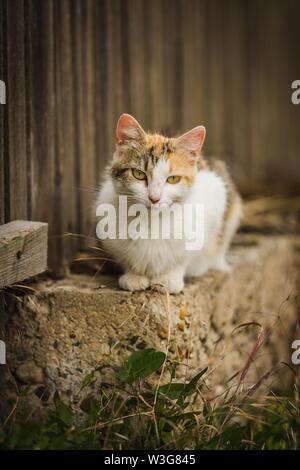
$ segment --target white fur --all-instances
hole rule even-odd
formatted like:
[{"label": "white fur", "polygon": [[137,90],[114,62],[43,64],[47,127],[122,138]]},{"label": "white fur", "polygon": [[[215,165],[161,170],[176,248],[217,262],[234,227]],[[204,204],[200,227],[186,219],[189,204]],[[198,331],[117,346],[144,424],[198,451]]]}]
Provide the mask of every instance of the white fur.
[{"label": "white fur", "polygon": [[[171,208],[172,202],[176,201],[193,204],[203,204],[205,221],[204,228],[204,244],[202,249],[197,251],[187,251],[186,246],[186,239],[177,240],[172,237],[168,240],[160,239],[127,239],[103,240],[104,248],[114,256],[124,269],[125,273],[121,276],[119,283],[122,288],[133,291],[145,289],[152,285],[163,285],[172,293],[178,293],[184,288],[184,276],[200,276],[211,268],[225,270],[229,269],[225,257],[230,241],[238,225],[240,216],[240,205],[237,203],[228,220],[224,230],[222,246],[218,242],[218,235],[222,229],[223,219],[227,201],[227,195],[225,183],[217,174],[209,170],[202,170],[197,173],[194,185],[188,188],[185,184],[166,184],[166,179],[169,175],[167,162],[163,162],[155,168],[147,186],[142,182],[133,179],[131,186],[125,191],[109,177],[106,181],[99,194],[97,204],[104,203],[113,204],[118,210],[118,197],[122,194],[131,194],[130,203],[142,202],[146,207],[150,208],[149,194],[160,198],[159,204],[153,204],[158,207],[161,202]],[[141,224],[148,222],[143,220]]]}]

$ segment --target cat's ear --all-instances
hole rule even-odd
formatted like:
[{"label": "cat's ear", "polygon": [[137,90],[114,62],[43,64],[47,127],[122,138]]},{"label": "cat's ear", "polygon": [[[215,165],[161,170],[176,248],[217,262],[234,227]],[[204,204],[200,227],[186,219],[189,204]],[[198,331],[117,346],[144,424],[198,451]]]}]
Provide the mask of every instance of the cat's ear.
[{"label": "cat's ear", "polygon": [[201,150],[205,139],[206,131],[205,126],[198,126],[179,137],[175,140],[176,146],[179,149],[188,157],[191,163],[196,163],[198,159],[199,159],[201,155]]},{"label": "cat's ear", "polygon": [[135,118],[128,114],[122,114],[119,119],[117,124],[116,131],[116,145],[125,145],[131,141],[144,140],[146,135],[145,132]]}]

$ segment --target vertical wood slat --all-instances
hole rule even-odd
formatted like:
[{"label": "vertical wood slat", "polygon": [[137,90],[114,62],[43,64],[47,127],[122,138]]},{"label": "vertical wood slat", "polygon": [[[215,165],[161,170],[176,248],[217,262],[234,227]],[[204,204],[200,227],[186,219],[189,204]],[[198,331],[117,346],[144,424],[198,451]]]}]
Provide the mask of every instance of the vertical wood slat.
[{"label": "vertical wood slat", "polygon": [[[257,60],[258,52],[252,56],[252,52],[248,52],[249,44],[246,40],[246,33],[247,19],[245,13],[245,5],[238,0],[228,0],[228,12],[225,33],[223,40],[224,44],[224,83],[224,129],[222,154],[226,159],[237,176],[242,177],[238,170],[243,167],[243,172],[249,175],[250,163],[251,133],[251,129],[249,125],[249,109],[255,98],[256,89],[251,82],[253,69],[249,64],[249,53],[252,59],[251,64]],[[253,15],[253,46],[256,39],[255,31],[256,21]]]},{"label": "vertical wood slat", "polygon": [[208,142],[210,142],[215,155],[222,155],[223,151],[224,123],[224,96],[225,88],[224,63],[225,59],[224,54],[224,15],[217,0],[212,0],[208,2],[208,15],[209,29],[210,33],[208,47],[208,58],[207,56],[209,71],[209,89],[211,119],[209,123],[209,129]]},{"label": "vertical wood slat", "polygon": [[128,39],[129,45],[130,77],[130,88],[132,112],[135,117],[144,125],[146,114],[145,110],[148,105],[147,98],[145,95],[145,76],[146,62],[149,58],[145,56],[143,36],[146,34],[144,27],[143,15],[144,13],[144,2],[137,0],[130,0],[128,3]]},{"label": "vertical wood slat", "polygon": [[7,132],[7,149],[8,169],[7,176],[8,192],[9,198],[6,203],[7,218],[11,220],[16,219],[26,219],[28,216],[28,205],[27,200],[28,196],[27,173],[27,149],[26,126],[26,107],[25,60],[25,44],[24,2],[17,0],[10,0],[6,2],[7,40],[7,58],[6,62],[7,72],[7,108],[8,123]]},{"label": "vertical wood slat", "polygon": [[[5,223],[5,180],[4,169],[5,147],[5,120],[7,115],[6,112],[6,104],[0,104],[0,225]],[[5,22],[0,20],[0,50],[6,50],[6,39]],[[6,83],[5,66],[5,58],[3,52],[0,56],[0,79]],[[6,15],[5,2],[4,0],[0,0],[0,18],[4,18]]]},{"label": "vertical wood slat", "polygon": [[73,53],[75,82],[76,103],[75,114],[77,134],[77,155],[78,177],[76,190],[79,191],[79,207],[76,208],[79,212],[79,233],[83,235],[93,236],[93,228],[91,224],[91,220],[93,208],[93,193],[92,189],[96,184],[96,169],[95,130],[94,107],[94,56],[93,52],[95,45],[93,42],[93,4],[92,0],[88,0],[84,2],[77,0],[74,2],[75,12],[73,17],[75,38]]},{"label": "vertical wood slat", "polygon": [[73,98],[74,76],[72,72],[71,15],[70,0],[62,0],[58,2],[54,2],[54,8],[53,15],[56,33],[54,38],[55,84],[55,121],[56,125],[55,132],[56,139],[55,154],[55,180],[54,203],[56,207],[59,207],[57,224],[58,234],[61,238],[56,240],[61,248],[61,260],[70,260],[76,246],[76,238],[64,236],[70,232],[74,232],[76,228],[77,217],[76,212],[76,178],[75,145],[74,116],[75,111]]},{"label": "vertical wood slat", "polygon": [[[298,0],[292,0],[285,3],[285,16],[288,20],[285,21],[282,35],[289,40],[284,41],[286,50],[285,53],[286,63],[282,73],[285,71],[284,80],[290,87],[292,82],[300,77],[300,70],[299,49],[298,47],[300,35],[299,26],[299,4]],[[299,105],[295,106],[289,99],[285,112],[284,121],[286,125],[285,138],[288,137],[289,145],[285,145],[286,155],[286,159],[280,159],[281,165],[284,169],[285,178],[289,183],[293,182],[298,188],[299,184],[299,119],[300,121]],[[288,93],[286,89],[286,94],[290,94],[291,88]]]},{"label": "vertical wood slat", "polygon": [[[280,52],[276,50],[276,27],[274,23],[274,10],[275,4],[272,9],[267,9],[265,4],[256,1],[249,5],[248,16],[247,20],[248,24],[248,29],[247,33],[254,36],[253,47],[257,50],[257,54],[254,56],[252,51],[248,49],[249,61],[248,69],[250,74],[250,82],[252,94],[256,93],[256,98],[250,104],[250,111],[254,124],[251,129],[252,148],[249,157],[251,161],[249,176],[258,180],[266,177],[265,169],[267,161],[274,156],[274,132],[278,109],[278,97],[276,91],[276,80],[270,80],[270,77],[276,76],[276,57],[280,57]],[[265,28],[266,20],[268,23],[268,34],[265,33]],[[263,158],[257,158],[256,155],[263,155]],[[279,86],[285,86],[282,82]]]},{"label": "vertical wood slat", "polygon": [[106,37],[106,45],[107,49],[106,56],[107,78],[106,84],[107,102],[107,113],[106,117],[107,121],[106,127],[107,153],[104,158],[108,161],[110,160],[115,147],[115,128],[117,119],[122,112],[128,112],[123,110],[123,83],[122,79],[121,42],[122,37],[121,35],[120,0],[117,0],[113,2],[106,0],[106,20],[107,24]]},{"label": "vertical wood slat", "polygon": [[162,132],[167,125],[166,117],[166,104],[161,107],[161,93],[164,92],[166,79],[165,78],[163,56],[163,14],[162,5],[157,3],[144,1],[143,6],[143,13],[141,21],[143,21],[143,29],[148,32],[143,37],[143,46],[145,59],[144,62],[144,76],[145,96],[147,100],[147,104],[145,110],[143,123],[146,129],[161,130]]},{"label": "vertical wood slat", "polygon": [[182,30],[183,14],[182,7],[185,5],[179,0],[166,0],[163,5],[164,9],[164,33],[163,37],[164,61],[165,66],[161,72],[165,74],[166,85],[160,92],[160,98],[168,109],[167,128],[172,134],[181,132],[185,127],[183,120],[182,110],[183,98],[182,87],[183,81],[182,77],[184,72],[183,69],[183,43]]},{"label": "vertical wood slat", "polygon": [[60,227],[61,213],[56,191],[56,166],[55,162],[56,144],[55,72],[54,49],[54,25],[53,2],[49,0],[42,1],[32,0],[26,3],[28,22],[28,44],[26,60],[27,66],[27,92],[28,122],[27,127],[29,147],[28,149],[31,162],[31,179],[30,183],[31,197],[31,219],[49,223],[49,259],[50,267],[59,270],[62,259],[62,251]]},{"label": "vertical wood slat", "polygon": [[184,39],[183,44],[183,70],[193,70],[193,73],[184,73],[182,79],[182,86],[183,100],[182,111],[184,127],[187,130],[200,124],[206,124],[200,120],[203,119],[202,99],[203,95],[203,88],[201,81],[202,55],[205,51],[201,49],[202,38],[198,37],[201,31],[199,23],[205,8],[204,4],[199,2],[191,1],[183,4],[185,19],[183,23],[183,35]]},{"label": "vertical wood slat", "polygon": [[105,2],[97,2],[95,6],[93,17],[94,46],[93,51],[94,75],[94,115],[95,137],[95,184],[96,188],[100,183],[104,168],[109,157],[109,152],[107,134],[107,120],[102,118],[107,115],[108,101],[109,100],[107,86],[108,81],[107,72],[107,49],[106,45],[107,33],[107,20],[106,15],[107,7]]}]

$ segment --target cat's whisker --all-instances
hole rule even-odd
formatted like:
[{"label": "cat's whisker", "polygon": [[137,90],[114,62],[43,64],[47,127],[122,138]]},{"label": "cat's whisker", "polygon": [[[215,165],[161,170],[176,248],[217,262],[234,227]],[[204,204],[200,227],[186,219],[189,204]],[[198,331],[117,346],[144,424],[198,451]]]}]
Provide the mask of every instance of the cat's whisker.
[{"label": "cat's whisker", "polygon": [[100,189],[100,186],[85,185],[82,185],[78,186],[73,186],[73,189],[81,191],[91,192],[94,193],[98,193]]}]

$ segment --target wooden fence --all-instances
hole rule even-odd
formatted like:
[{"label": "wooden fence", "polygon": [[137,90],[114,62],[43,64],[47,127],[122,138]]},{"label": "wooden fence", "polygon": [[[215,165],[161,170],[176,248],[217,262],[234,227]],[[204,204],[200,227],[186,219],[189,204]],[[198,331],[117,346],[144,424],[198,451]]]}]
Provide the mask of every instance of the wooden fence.
[{"label": "wooden fence", "polygon": [[146,128],[172,133],[181,132],[202,122],[208,129],[205,154],[217,154],[230,162],[244,191],[253,191],[265,184],[299,185],[300,108],[291,103],[291,82],[300,77],[299,42],[300,1],[296,0],[131,0],[0,0],[0,79],[5,81],[7,89],[7,104],[0,107],[0,224],[19,218],[49,222],[50,232],[50,265],[57,269],[70,260],[80,240],[62,237],[67,232],[90,234],[89,208],[103,169],[113,150],[115,122],[122,111],[134,114]]}]

